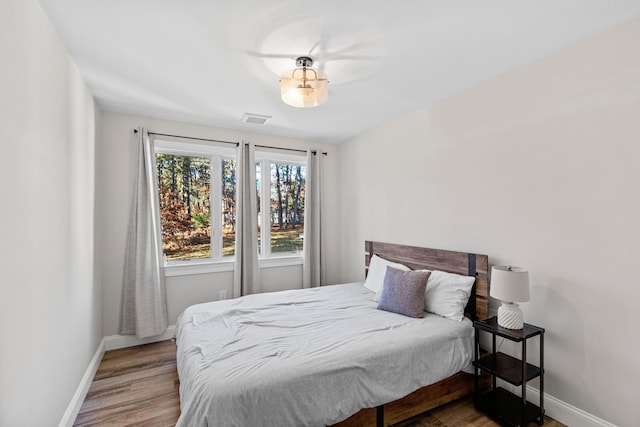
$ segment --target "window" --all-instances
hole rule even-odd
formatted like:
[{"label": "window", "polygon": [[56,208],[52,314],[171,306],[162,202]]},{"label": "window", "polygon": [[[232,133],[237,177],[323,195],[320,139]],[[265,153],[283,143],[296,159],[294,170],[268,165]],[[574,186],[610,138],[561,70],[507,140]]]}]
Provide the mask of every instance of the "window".
[{"label": "window", "polygon": [[[170,275],[176,275],[227,270],[235,254],[236,208],[236,150],[234,146],[223,147],[197,143],[156,139],[155,143],[164,259]],[[304,211],[306,156],[270,151],[257,151],[256,156],[256,178],[258,221],[258,253],[261,260],[272,259],[263,266],[284,265],[301,262],[304,234]]]},{"label": "window", "polygon": [[294,155],[269,152],[256,152],[256,174],[258,201],[258,237],[259,253],[261,258],[289,256],[301,256],[303,248],[304,228],[305,167],[306,159],[303,155]]},{"label": "window", "polygon": [[231,260],[235,249],[235,188],[236,182],[235,149],[200,144],[155,140],[157,169],[164,258],[167,265],[199,262]]}]

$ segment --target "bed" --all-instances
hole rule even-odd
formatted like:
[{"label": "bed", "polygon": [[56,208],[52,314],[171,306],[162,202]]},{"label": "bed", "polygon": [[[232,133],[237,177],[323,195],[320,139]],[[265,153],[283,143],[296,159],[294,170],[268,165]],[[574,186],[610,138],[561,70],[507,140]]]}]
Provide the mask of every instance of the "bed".
[{"label": "bed", "polygon": [[[428,313],[420,320],[376,309],[375,293],[358,283],[328,286],[317,288],[252,295],[233,300],[219,301],[191,306],[181,314],[176,329],[178,371],[180,379],[181,413],[177,426],[241,426],[332,425],[343,426],[390,425],[472,392],[474,384],[473,375],[467,373],[473,354],[473,330],[470,319],[486,317],[488,309],[487,256],[367,241],[365,245],[365,270],[375,255],[414,269],[439,270],[476,277],[465,312],[467,318],[457,321]],[[446,359],[449,363],[432,363]]]}]

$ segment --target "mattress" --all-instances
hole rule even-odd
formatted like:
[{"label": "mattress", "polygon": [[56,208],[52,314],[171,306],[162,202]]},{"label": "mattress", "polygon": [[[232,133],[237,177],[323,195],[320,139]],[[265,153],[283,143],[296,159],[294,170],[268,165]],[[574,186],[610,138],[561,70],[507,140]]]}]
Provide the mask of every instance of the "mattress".
[{"label": "mattress", "polygon": [[422,387],[439,381],[470,366],[473,353],[473,327],[468,319],[460,322],[425,313],[425,319],[416,319],[376,309],[374,294],[359,283],[261,294],[191,306],[181,314],[176,326],[177,364],[180,381],[181,415],[176,426],[322,426],[336,423],[366,407],[374,407],[400,398]]}]

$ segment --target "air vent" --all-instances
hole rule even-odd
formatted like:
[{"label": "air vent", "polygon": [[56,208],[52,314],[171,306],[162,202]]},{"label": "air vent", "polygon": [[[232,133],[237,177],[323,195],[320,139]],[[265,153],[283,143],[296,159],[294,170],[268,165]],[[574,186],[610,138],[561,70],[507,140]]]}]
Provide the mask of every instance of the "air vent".
[{"label": "air vent", "polygon": [[242,118],[241,121],[244,123],[259,125],[263,125],[273,116],[264,115],[249,113],[245,113]]}]

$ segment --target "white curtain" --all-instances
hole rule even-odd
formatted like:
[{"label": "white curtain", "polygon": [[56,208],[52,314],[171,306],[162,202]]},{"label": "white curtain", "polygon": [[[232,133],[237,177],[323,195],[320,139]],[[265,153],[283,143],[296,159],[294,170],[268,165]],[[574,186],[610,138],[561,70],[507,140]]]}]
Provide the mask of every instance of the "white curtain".
[{"label": "white curtain", "polygon": [[233,292],[235,297],[260,292],[258,263],[257,222],[256,166],[255,155],[255,146],[241,142],[237,148],[236,173],[237,178],[236,189],[236,236],[235,251],[234,284]]},{"label": "white curtain", "polygon": [[324,267],[324,251],[321,237],[322,229],[323,212],[322,208],[323,192],[322,180],[323,158],[323,154],[319,151],[314,152],[309,150],[307,154],[305,193],[304,236],[303,288],[315,287],[323,285],[325,280]]},{"label": "white curtain", "polygon": [[167,328],[168,321],[163,263],[162,241],[156,168],[155,151],[149,135],[142,127],[134,134],[138,155],[138,165],[131,210],[125,255],[124,279],[120,334],[135,335],[139,338],[161,335]]}]

